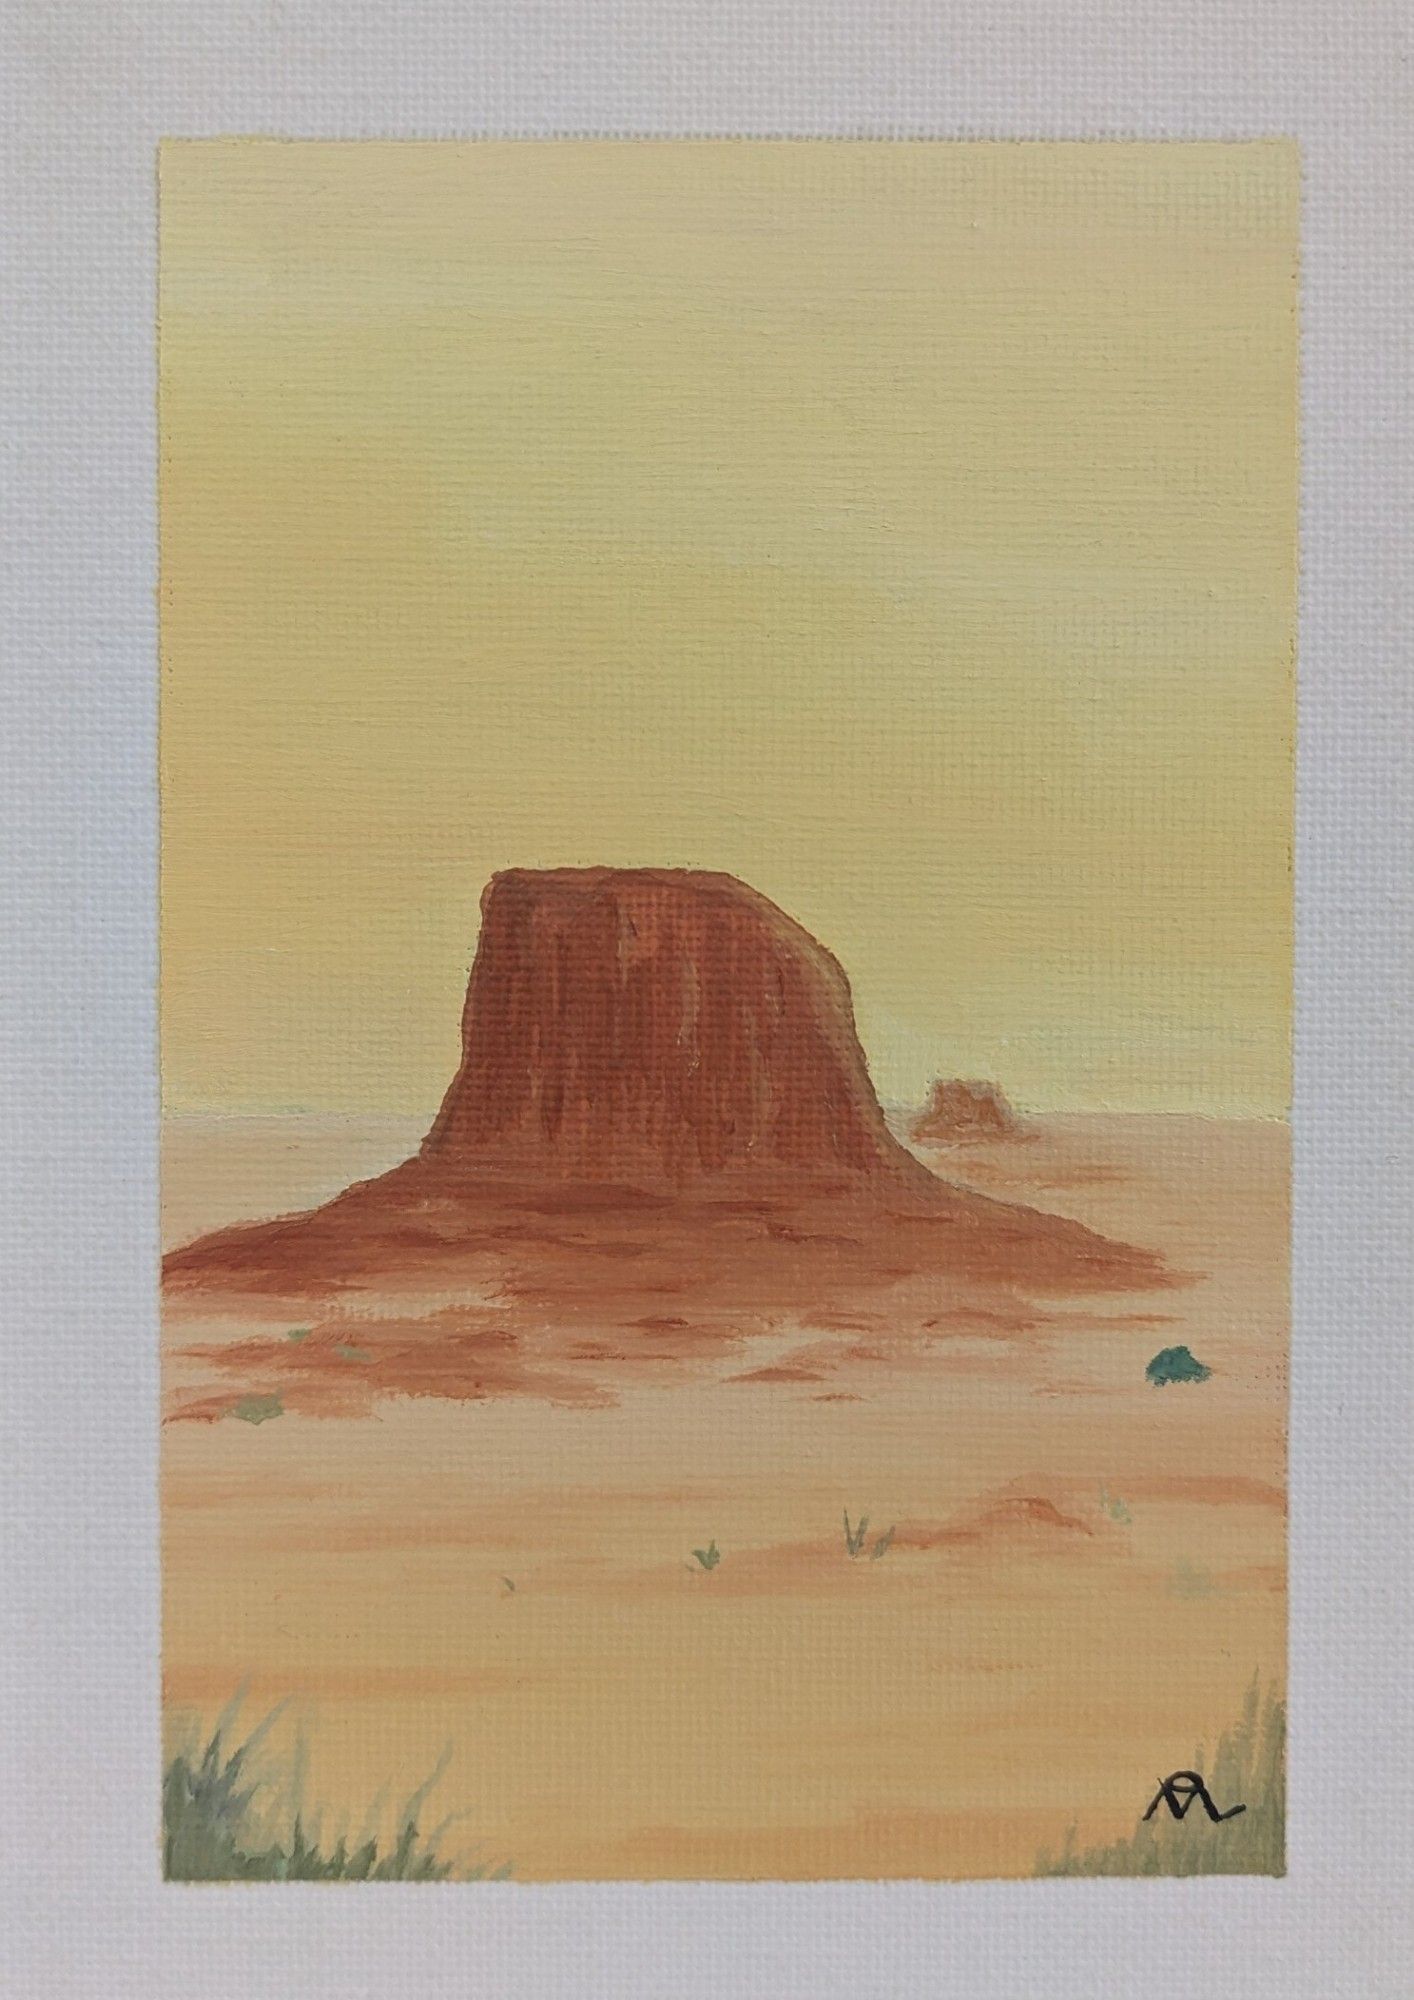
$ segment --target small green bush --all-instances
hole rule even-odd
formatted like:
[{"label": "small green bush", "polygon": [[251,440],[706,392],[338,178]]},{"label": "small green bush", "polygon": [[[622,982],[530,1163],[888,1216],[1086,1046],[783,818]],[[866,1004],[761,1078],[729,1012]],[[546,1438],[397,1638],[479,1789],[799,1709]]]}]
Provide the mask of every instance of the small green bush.
[{"label": "small green bush", "polygon": [[236,1419],[255,1425],[278,1417],[284,1414],[282,1398],[276,1394],[264,1395],[252,1394],[243,1397],[231,1406],[228,1414]]},{"label": "small green bush", "polygon": [[1196,1359],[1187,1346],[1180,1345],[1162,1350],[1147,1364],[1146,1379],[1157,1387],[1174,1383],[1205,1382],[1211,1375],[1211,1369]]}]

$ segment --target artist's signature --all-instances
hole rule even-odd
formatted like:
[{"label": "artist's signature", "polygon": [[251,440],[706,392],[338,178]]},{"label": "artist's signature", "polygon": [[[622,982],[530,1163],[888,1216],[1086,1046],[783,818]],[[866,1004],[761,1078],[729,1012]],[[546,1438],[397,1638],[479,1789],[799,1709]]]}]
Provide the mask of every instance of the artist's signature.
[{"label": "artist's signature", "polygon": [[1143,1817],[1145,1821],[1151,1819],[1161,1804],[1167,1804],[1173,1819],[1181,1821],[1195,1801],[1201,1804],[1209,1819],[1216,1823],[1230,1819],[1247,1810],[1245,1804],[1239,1803],[1222,1812],[1214,1802],[1200,1774],[1190,1770],[1181,1770],[1160,1781],[1159,1788]]}]

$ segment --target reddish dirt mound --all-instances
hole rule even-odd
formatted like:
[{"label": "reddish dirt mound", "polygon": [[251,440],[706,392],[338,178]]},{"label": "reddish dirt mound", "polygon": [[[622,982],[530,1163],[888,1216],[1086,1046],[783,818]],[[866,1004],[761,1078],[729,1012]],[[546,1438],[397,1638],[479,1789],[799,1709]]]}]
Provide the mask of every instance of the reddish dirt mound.
[{"label": "reddish dirt mound", "polygon": [[900,1523],[895,1534],[895,1545],[902,1549],[927,1550],[945,1548],[984,1547],[998,1540],[1019,1537],[1047,1542],[1054,1538],[1093,1538],[1094,1530],[1083,1518],[1062,1512],[1051,1499],[1035,1495],[1008,1495],[959,1515],[945,1523]]},{"label": "reddish dirt mound", "polygon": [[1020,1135],[1025,1128],[998,1085],[982,1080],[935,1080],[927,1105],[910,1129],[915,1142],[943,1145],[979,1138]]},{"label": "reddish dirt mound", "polygon": [[613,1399],[593,1378],[526,1353],[521,1340],[499,1314],[453,1308],[411,1319],[392,1318],[318,1325],[296,1345],[280,1335],[263,1334],[224,1345],[203,1345],[184,1350],[184,1358],[208,1361],[219,1375],[235,1377],[243,1387],[180,1398],[171,1413],[172,1420],[213,1421],[238,1412],[252,1388],[259,1397],[278,1399],[280,1410],[320,1416],[363,1415],[381,1396],[434,1396],[463,1402],[520,1396],[561,1403],[605,1403]]},{"label": "reddish dirt mound", "polygon": [[889,1133],[868,1077],[844,972],[824,948],[764,898],[730,876],[682,871],[591,869],[501,873],[489,883],[463,1020],[463,1059],[434,1125],[415,1158],[305,1214],[223,1230],[169,1254],[163,1269],[169,1293],[295,1299],[341,1294],[493,1301],[563,1324],[584,1316],[619,1326],[670,1319],[681,1302],[711,1313],[797,1313],[851,1307],[858,1292],[922,1277],[1018,1288],[1095,1290],[1166,1282],[1157,1260],[1068,1221],[949,1186],[917,1162]]}]

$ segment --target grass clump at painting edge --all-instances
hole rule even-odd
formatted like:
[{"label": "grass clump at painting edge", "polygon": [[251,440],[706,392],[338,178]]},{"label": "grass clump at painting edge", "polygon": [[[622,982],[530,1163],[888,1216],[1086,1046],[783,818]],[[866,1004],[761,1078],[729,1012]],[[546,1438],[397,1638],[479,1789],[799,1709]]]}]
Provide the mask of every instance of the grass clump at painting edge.
[{"label": "grass clump at painting edge", "polygon": [[1242,1803],[1244,1812],[1215,1825],[1196,1801],[1179,1822],[1162,1803],[1152,1819],[1138,1821],[1132,1834],[1107,1845],[1079,1849],[1072,1826],[1059,1854],[1040,1853],[1035,1868],[1036,1876],[1169,1877],[1205,1874],[1283,1876],[1286,1872],[1285,1839],[1286,1704],[1270,1686],[1264,1697],[1254,1676],[1240,1720],[1223,1734],[1210,1761],[1201,1748],[1192,1761],[1221,1812]]},{"label": "grass clump at painting edge", "polygon": [[[303,1759],[297,1751],[292,1775],[257,1764],[257,1754],[285,1704],[269,1712],[244,1738],[229,1748],[243,1696],[237,1695],[204,1741],[200,1737],[167,1760],[163,1780],[163,1874],[170,1881],[246,1881],[343,1880],[388,1881],[506,1880],[512,1864],[462,1863],[440,1851],[447,1831],[460,1815],[450,1815],[425,1838],[420,1830],[419,1814],[451,1758],[448,1747],[427,1779],[412,1792],[398,1817],[395,1837],[383,1847],[370,1826],[351,1839],[345,1830],[325,1844],[320,1831],[320,1814],[308,1821],[298,1801]],[[283,1812],[275,1798],[282,1785],[288,1795]],[[369,1821],[375,1819],[380,1801],[370,1810]]]}]

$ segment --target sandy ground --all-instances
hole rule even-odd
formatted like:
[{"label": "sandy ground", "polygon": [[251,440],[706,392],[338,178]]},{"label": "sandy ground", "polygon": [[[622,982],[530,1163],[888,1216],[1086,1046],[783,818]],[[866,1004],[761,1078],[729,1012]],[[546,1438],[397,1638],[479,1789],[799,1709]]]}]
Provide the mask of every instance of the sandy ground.
[{"label": "sandy ground", "polygon": [[[1066,1304],[1040,1329],[894,1347],[884,1299],[873,1325],[789,1328],[692,1366],[618,1383],[608,1407],[566,1407],[530,1399],[384,1401],[369,1416],[171,1424],[164,1429],[165,1695],[174,1732],[249,1682],[249,1715],[293,1695],[278,1731],[307,1731],[305,1795],[358,1822],[382,1788],[403,1796],[454,1746],[424,1823],[458,1812],[447,1849],[512,1862],[519,1878],[991,1876],[1031,1873],[1039,1847],[1126,1833],[1164,1776],[1236,1719],[1253,1672],[1279,1679],[1284,1666],[1287,1128],[1174,1117],[1073,1117],[1034,1122],[1032,1138],[978,1143],[928,1157],[952,1179],[1069,1215],[1201,1274],[1191,1287]],[[219,1224],[312,1204],[413,1149],[421,1123],[277,1118],[172,1121],[165,1136],[164,1235],[172,1245]],[[1155,1390],[1143,1377],[1152,1353],[1181,1342],[1213,1369],[1208,1383]],[[163,1332],[168,1393],[202,1387],[189,1315]],[[843,1510],[897,1533],[881,1560],[844,1553]],[[227,1315],[201,1330],[208,1341],[248,1331]],[[723,1559],[708,1575],[691,1554],[715,1539]]]}]

